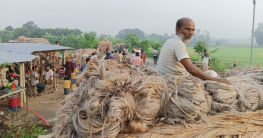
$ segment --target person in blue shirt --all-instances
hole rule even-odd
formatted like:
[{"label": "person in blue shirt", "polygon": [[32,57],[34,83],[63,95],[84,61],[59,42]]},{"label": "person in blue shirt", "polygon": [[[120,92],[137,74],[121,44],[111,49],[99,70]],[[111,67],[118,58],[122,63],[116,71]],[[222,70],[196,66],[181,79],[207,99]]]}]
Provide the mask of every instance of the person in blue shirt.
[{"label": "person in blue shirt", "polygon": [[110,59],[111,52],[110,54],[109,50],[105,50],[107,51],[106,54],[106,59]]},{"label": "person in blue shirt", "polygon": [[87,58],[86,59],[86,63],[82,65],[80,69],[79,69],[82,73],[83,71],[87,66],[88,68],[88,63],[90,62],[91,58],[89,57]]}]

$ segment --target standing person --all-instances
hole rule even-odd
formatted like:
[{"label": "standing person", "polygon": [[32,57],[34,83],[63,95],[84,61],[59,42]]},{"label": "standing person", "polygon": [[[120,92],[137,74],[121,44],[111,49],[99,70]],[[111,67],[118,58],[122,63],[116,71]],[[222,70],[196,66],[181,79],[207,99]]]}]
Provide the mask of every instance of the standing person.
[{"label": "standing person", "polygon": [[203,62],[202,60],[203,67],[203,71],[207,71],[209,69],[210,61],[210,56],[207,52],[207,50],[204,50],[204,54],[202,56]]},{"label": "standing person", "polygon": [[141,48],[138,48],[137,51],[137,53],[138,51],[141,56]]},{"label": "standing person", "polygon": [[120,50],[118,55],[119,59],[120,63],[123,59],[123,56]]},{"label": "standing person", "polygon": [[134,47],[133,49],[136,54],[137,50],[137,49]]},{"label": "standing person", "polygon": [[84,69],[88,67],[88,63],[90,62],[91,58],[89,57],[87,58],[86,59],[86,63],[82,65],[80,69],[79,69],[82,73]]},{"label": "standing person", "polygon": [[106,59],[110,59],[110,58],[111,52],[110,54],[109,50],[106,50]]},{"label": "standing person", "polygon": [[14,80],[18,80],[19,83],[20,79],[20,76],[16,71],[14,66],[12,65],[7,67],[9,68],[7,69],[9,69],[6,73],[6,78],[9,82],[13,82]]},{"label": "standing person", "polygon": [[146,63],[146,59],[147,57],[145,53],[144,54],[144,50],[141,50],[141,56],[140,56],[143,61],[144,65]]},{"label": "standing person", "polygon": [[116,56],[113,50],[112,52],[111,50],[110,59],[116,59]]},{"label": "standing person", "polygon": [[158,54],[158,52],[156,48],[154,48],[153,52],[154,64],[157,64]]},{"label": "standing person", "polygon": [[131,59],[135,57],[136,57],[135,52],[136,51],[132,50]]},{"label": "standing person", "polygon": [[45,68],[45,69],[42,75],[46,78],[43,79],[46,81],[43,81],[47,84],[54,82],[53,81],[54,72],[51,70],[49,65],[48,64]]},{"label": "standing person", "polygon": [[65,76],[64,80],[71,80],[71,73],[73,73],[75,68],[75,63],[71,61],[70,56],[66,56],[66,64],[63,66],[58,67],[61,68],[65,67],[66,68],[65,72]]},{"label": "standing person", "polygon": [[130,61],[132,65],[137,66],[143,65],[143,62],[141,58],[140,59],[140,55],[139,52],[136,52],[136,57],[132,58]]},{"label": "standing person", "polygon": [[33,71],[30,76],[31,78],[31,85],[32,87],[36,85],[38,94],[38,96],[39,96],[43,95],[41,93],[45,88],[46,84],[45,83],[41,83],[39,82],[40,78],[40,75],[38,74],[39,68],[38,66],[33,66],[32,69]]},{"label": "standing person", "polygon": [[123,48],[122,56],[123,54],[123,58],[126,54],[126,52]]},{"label": "standing person", "polygon": [[185,43],[189,43],[190,42],[195,30],[195,24],[193,20],[185,17],[178,20],[176,24],[176,35],[172,38],[168,39],[163,45],[160,54],[157,66],[159,73],[170,76],[184,76],[186,77],[190,75],[190,74],[200,79],[204,80],[208,80],[220,82],[230,84],[228,80],[220,78],[215,78],[205,74],[205,73],[194,65],[191,61],[189,56],[188,55],[187,49]]},{"label": "standing person", "polygon": [[115,52],[115,56],[117,61],[119,61],[119,57],[116,49]]}]

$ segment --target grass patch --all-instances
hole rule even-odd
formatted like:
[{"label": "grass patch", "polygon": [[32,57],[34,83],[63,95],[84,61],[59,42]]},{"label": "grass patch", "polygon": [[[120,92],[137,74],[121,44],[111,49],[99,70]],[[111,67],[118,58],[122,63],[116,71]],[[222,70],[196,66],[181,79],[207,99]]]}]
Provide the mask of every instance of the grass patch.
[{"label": "grass patch", "polygon": [[[225,64],[227,68],[232,68],[233,66],[234,61],[237,60],[238,62],[237,66],[249,66],[250,64],[250,47],[229,47],[225,46],[227,47],[209,47],[209,51],[211,51],[215,49],[215,48],[219,48],[219,50],[215,53],[211,54],[211,57],[215,57],[219,59]],[[253,48],[253,54],[252,65],[255,66],[257,65],[255,64],[259,64],[263,65],[263,48],[257,47],[255,48]],[[197,53],[194,53],[194,51],[193,47],[187,47],[189,55],[192,56],[197,56]]]}]

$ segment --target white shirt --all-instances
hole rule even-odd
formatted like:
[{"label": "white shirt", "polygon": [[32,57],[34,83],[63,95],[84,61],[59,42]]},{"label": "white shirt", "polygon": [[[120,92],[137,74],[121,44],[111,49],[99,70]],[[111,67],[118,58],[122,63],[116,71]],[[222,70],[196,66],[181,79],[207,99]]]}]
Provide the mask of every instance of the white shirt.
[{"label": "white shirt", "polygon": [[39,81],[37,78],[36,83],[35,82],[35,77],[38,77],[39,76],[38,72],[35,73],[34,71],[32,72],[30,78],[31,76],[31,86],[36,86],[34,85],[40,82]]},{"label": "white shirt", "polygon": [[92,59],[96,59],[97,57],[97,55],[94,55],[90,58]]},{"label": "white shirt", "polygon": [[210,55],[208,57],[204,56],[203,59],[203,63],[208,64],[209,63]]},{"label": "white shirt", "polygon": [[131,54],[131,58],[130,59],[134,58],[135,57],[137,56],[135,54]]},{"label": "white shirt", "polygon": [[141,51],[142,50],[138,50],[136,51],[140,53],[141,56]]},{"label": "white shirt", "polygon": [[45,80],[50,80],[48,79],[52,76],[51,80],[53,81],[53,76],[54,74],[52,70],[50,68],[48,72],[46,71],[43,72],[44,77],[45,75]]},{"label": "white shirt", "polygon": [[176,35],[175,36],[167,40],[162,47],[157,65],[158,72],[167,75],[174,75],[172,76],[181,75],[188,76],[189,74],[184,67],[179,61],[186,58],[190,58],[188,54],[186,46],[184,42]]},{"label": "white shirt", "polygon": [[157,56],[158,55],[158,51],[157,50],[153,50],[153,56]]}]

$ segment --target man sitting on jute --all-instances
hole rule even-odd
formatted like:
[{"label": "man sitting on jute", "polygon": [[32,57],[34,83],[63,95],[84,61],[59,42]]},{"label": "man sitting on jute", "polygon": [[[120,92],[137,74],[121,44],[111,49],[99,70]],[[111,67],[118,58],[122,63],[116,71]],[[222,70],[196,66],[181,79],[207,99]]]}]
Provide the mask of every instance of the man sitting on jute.
[{"label": "man sitting on jute", "polygon": [[189,76],[189,73],[194,76],[203,80],[209,80],[231,84],[228,80],[220,78],[215,78],[205,74],[205,73],[198,68],[192,63],[187,51],[186,45],[185,44],[190,42],[195,30],[195,24],[193,20],[189,18],[184,17],[184,18],[179,19],[176,24],[176,34],[174,37],[167,40],[162,47],[159,58],[157,66],[158,71],[163,74],[166,75],[180,77],[185,77]]}]

